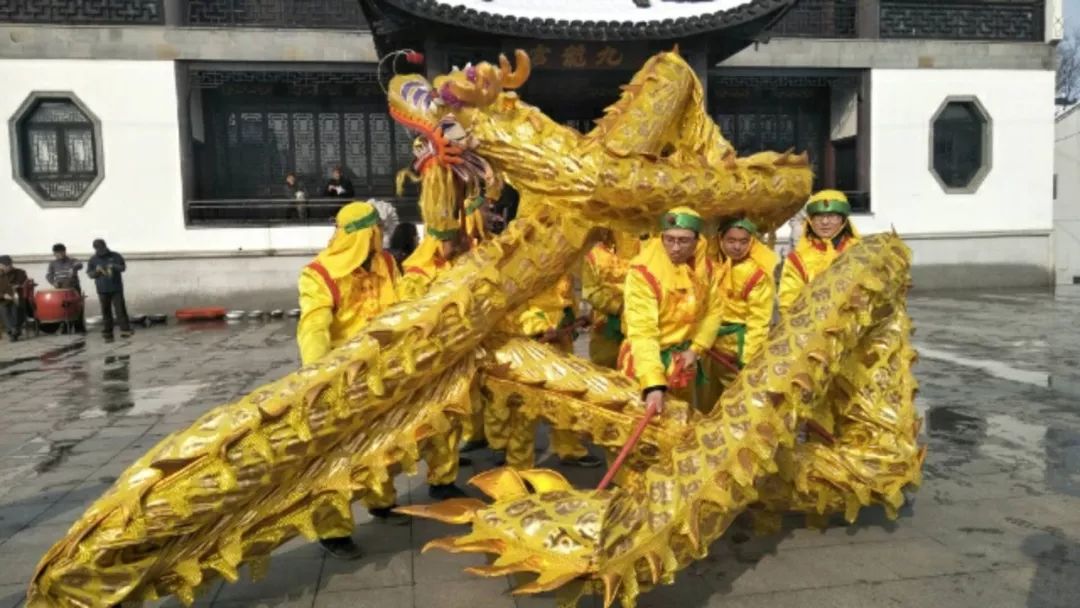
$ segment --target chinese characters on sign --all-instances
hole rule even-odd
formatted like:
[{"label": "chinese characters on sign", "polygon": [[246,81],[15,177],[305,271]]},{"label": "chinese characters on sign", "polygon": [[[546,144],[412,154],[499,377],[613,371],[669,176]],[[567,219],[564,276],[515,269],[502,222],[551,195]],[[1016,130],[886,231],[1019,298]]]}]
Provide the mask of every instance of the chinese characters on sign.
[{"label": "chinese characters on sign", "polygon": [[630,52],[612,45],[603,43],[592,44],[582,43],[543,41],[524,46],[530,56],[533,68],[546,69],[617,69],[637,65],[644,61],[646,53],[633,53],[634,57],[629,57]]}]

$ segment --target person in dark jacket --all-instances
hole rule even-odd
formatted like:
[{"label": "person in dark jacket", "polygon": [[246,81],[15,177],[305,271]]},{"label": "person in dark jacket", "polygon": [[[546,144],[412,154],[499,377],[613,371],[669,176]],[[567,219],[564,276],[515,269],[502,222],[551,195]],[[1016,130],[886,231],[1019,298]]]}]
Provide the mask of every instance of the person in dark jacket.
[{"label": "person in dark jacket", "polygon": [[333,170],[331,178],[328,182],[324,192],[324,196],[335,198],[352,198],[354,195],[354,188],[352,182],[345,176],[341,166],[337,166]]},{"label": "person in dark jacket", "polygon": [[12,257],[5,255],[0,255],[0,318],[11,341],[17,341],[21,335],[21,331],[25,318],[20,297],[23,286],[28,279],[27,274],[22,270],[14,267]]},{"label": "person in dark jacket", "polygon": [[55,259],[49,263],[46,278],[49,284],[58,289],[74,289],[82,294],[78,273],[83,267],[83,263],[67,256],[65,244],[57,243],[52,248]]},{"label": "person in dark jacket", "polygon": [[389,251],[397,263],[399,270],[402,268],[402,263],[417,249],[419,242],[419,234],[416,225],[410,222],[405,222],[397,225],[394,230],[389,243]]},{"label": "person in dark jacket", "polygon": [[121,337],[129,337],[132,333],[124,299],[122,274],[126,269],[126,263],[120,254],[110,250],[103,239],[97,239],[92,242],[95,253],[88,262],[87,275],[95,280],[95,285],[99,296],[104,322],[103,334],[106,339],[113,339],[114,313],[121,329]]}]

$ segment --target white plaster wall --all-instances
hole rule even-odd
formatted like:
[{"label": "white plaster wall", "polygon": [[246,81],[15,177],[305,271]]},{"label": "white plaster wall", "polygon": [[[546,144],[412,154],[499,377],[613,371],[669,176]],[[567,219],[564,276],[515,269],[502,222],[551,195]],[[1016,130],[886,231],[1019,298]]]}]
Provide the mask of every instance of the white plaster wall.
[{"label": "white plaster wall", "polygon": [[1057,194],[1054,204],[1054,264],[1057,284],[1072,284],[1075,277],[1080,276],[1080,109],[1075,109],[1057,121],[1055,139],[1055,171],[1057,182]]},{"label": "white plaster wall", "polygon": [[[1054,73],[1050,71],[970,70],[872,70],[871,192],[873,213],[857,219],[864,231],[882,231],[894,226],[900,233],[913,234],[1024,232],[1049,233],[1052,227],[1053,144],[1054,136]],[[976,96],[992,119],[992,169],[974,194],[946,194],[930,172],[930,120],[944,101],[951,96]],[[1009,251],[1000,251],[1001,262],[1008,263]],[[1049,250],[1044,258],[1049,266]]]},{"label": "white plaster wall", "polygon": [[[61,240],[75,253],[87,253],[94,237],[105,238],[114,249],[126,254],[169,252],[212,252],[314,250],[326,244],[331,227],[188,229],[184,225],[176,86],[173,61],[70,60],[4,60],[0,62],[0,113],[5,123],[0,132],[0,194],[4,216],[0,224],[0,250],[13,256],[48,255],[52,244]],[[105,178],[83,208],[42,209],[12,178],[9,133],[6,123],[31,91],[73,91],[101,121]]]}]

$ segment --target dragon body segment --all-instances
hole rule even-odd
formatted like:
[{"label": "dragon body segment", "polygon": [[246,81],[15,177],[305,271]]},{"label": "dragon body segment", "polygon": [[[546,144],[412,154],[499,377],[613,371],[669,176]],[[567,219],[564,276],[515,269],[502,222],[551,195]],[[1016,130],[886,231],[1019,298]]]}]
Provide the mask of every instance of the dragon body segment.
[{"label": "dragon body segment", "polygon": [[[744,214],[768,229],[788,219],[808,197],[812,178],[805,156],[768,152],[740,159],[705,112],[701,84],[677,53],[660,53],[644,66],[593,130],[584,134],[558,124],[512,92],[528,78],[528,58],[519,53],[516,67],[483,63],[428,81],[418,76],[396,76],[388,87],[393,118],[420,134],[414,147],[424,222],[432,230],[458,230],[467,216],[459,192],[513,185],[522,196],[520,217],[502,235],[486,240],[434,282],[425,297],[391,307],[354,338],[326,357],[200,418],[190,428],[168,437],[128,469],[43,558],[30,585],[29,607],[90,607],[175,594],[186,603],[213,576],[235,581],[243,563],[258,577],[273,549],[299,534],[311,539],[340,536],[352,530],[351,502],[376,492],[399,471],[410,471],[424,452],[453,450],[461,423],[483,401],[486,431],[496,445],[525,440],[539,420],[579,433],[611,451],[623,446],[644,409],[636,384],[621,375],[528,340],[497,333],[498,320],[558,280],[591,246],[595,224],[636,232],[651,231],[659,214],[678,204],[694,204],[705,217]],[[434,542],[444,550],[493,552],[498,558],[476,574],[538,573],[520,592],[560,590],[566,604],[591,591],[631,606],[642,589],[673,581],[678,569],[701,557],[739,514],[750,508],[762,514],[794,509],[822,515],[882,502],[894,515],[906,485],[917,482],[922,453],[915,440],[919,424],[912,405],[910,322],[903,311],[910,255],[895,235],[871,236],[807,288],[794,313],[773,329],[768,346],[740,375],[707,418],[674,399],[648,430],[611,491],[576,490],[555,472],[495,470],[473,480],[495,503],[460,499],[409,511],[473,527],[469,535]],[[825,430],[804,443],[796,439],[805,420]]]}]

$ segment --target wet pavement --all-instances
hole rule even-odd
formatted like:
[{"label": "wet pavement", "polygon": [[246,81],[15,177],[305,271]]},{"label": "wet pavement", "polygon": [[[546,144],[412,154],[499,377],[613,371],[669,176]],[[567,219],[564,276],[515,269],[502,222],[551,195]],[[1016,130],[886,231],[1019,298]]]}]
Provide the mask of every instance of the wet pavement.
[{"label": "wet pavement", "polygon": [[[910,301],[921,355],[919,404],[926,418],[924,441],[929,445],[924,485],[896,523],[870,511],[856,526],[839,526],[822,533],[806,529],[793,517],[781,535],[756,539],[736,530],[714,545],[708,558],[681,572],[675,585],[643,595],[639,606],[852,608],[868,606],[1073,608],[1080,601],[1080,300],[1029,293],[919,295]],[[186,427],[209,407],[227,401],[291,370],[296,364],[292,322],[274,321],[193,327],[177,326],[144,329],[130,340],[106,344],[97,336],[43,336],[0,347],[0,608],[20,605],[26,584],[38,559],[129,464],[167,434]],[[461,572],[483,558],[418,552],[425,542],[453,530],[428,521],[397,528],[376,523],[359,510],[357,536],[370,555],[352,563],[325,558],[316,546],[295,541],[279,551],[266,580],[211,587],[200,606],[378,607],[553,606],[553,599],[511,597],[509,578],[476,579]],[[403,501],[427,501],[422,474],[397,480]],[[463,467],[462,480],[493,465],[490,453],[480,452],[472,467]],[[577,484],[596,484],[600,472],[565,471]]]}]

